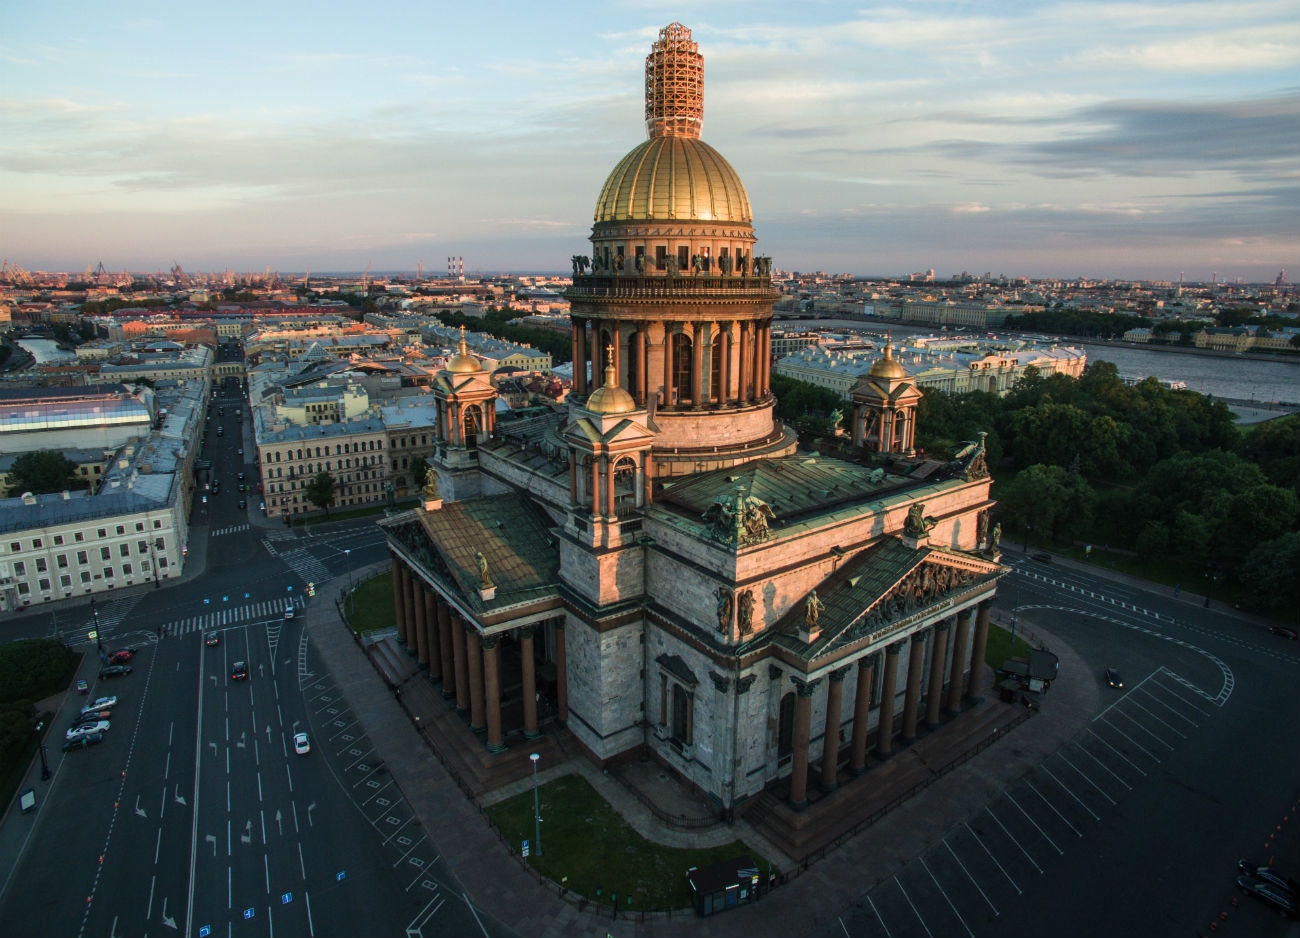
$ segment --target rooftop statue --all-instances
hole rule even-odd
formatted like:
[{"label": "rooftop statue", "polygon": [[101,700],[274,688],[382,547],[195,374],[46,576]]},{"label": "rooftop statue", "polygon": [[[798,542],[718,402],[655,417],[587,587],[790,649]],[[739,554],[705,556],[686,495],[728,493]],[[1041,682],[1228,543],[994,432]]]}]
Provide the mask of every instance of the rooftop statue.
[{"label": "rooftop statue", "polygon": [[936,519],[924,515],[924,504],[917,502],[910,507],[903,529],[903,534],[914,537],[924,537],[937,523]]},{"label": "rooftop statue", "polygon": [[487,560],[481,552],[476,552],[475,557],[478,566],[480,577],[480,583],[481,589],[486,590],[494,588],[494,584],[491,578]]},{"label": "rooftop statue", "polygon": [[438,483],[438,478],[436,470],[430,466],[426,472],[422,493],[425,499],[430,500],[434,500],[439,498]]},{"label": "rooftop statue", "polygon": [[759,499],[745,494],[743,486],[737,486],[735,496],[718,500],[703,516],[705,521],[710,522],[711,532],[715,538],[738,547],[760,542],[771,537],[768,522],[776,517],[768,504]]},{"label": "rooftop statue", "polygon": [[808,628],[814,628],[818,625],[820,614],[824,609],[824,605],[818,596],[817,592],[814,588],[807,596],[805,608],[805,623]]}]

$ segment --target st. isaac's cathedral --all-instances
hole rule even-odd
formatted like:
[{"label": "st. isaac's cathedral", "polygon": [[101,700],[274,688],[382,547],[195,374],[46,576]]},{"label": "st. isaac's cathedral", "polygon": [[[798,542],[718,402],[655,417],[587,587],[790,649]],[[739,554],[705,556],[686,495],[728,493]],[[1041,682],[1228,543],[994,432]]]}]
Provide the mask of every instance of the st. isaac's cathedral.
[{"label": "st. isaac's cathedral", "polygon": [[469,724],[458,732],[480,734],[483,758],[503,759],[560,725],[600,764],[634,755],[657,759],[729,812],[777,782],[798,809],[814,785],[829,791],[932,727],[955,717],[981,692],[989,606],[1002,572],[982,440],[944,461],[917,457],[913,440],[920,392],[887,348],[853,391],[842,429],[810,450],[776,419],[770,383],[773,306],[770,259],[757,253],[750,201],[737,172],[702,139],[703,61],[689,30],[675,23],[662,30],[646,60],[645,139],[617,163],[597,194],[589,252],[574,256],[571,300],[574,386],[564,415],[544,408],[499,412],[490,376],[464,344],[436,379],[438,441],[422,506],[384,520],[392,560],[399,639]]}]

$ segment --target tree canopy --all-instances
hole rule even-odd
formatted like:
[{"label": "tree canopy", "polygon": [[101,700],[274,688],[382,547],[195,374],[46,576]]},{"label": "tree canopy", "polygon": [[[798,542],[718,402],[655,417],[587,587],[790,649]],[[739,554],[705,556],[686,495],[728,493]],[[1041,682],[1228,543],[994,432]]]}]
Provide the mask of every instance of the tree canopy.
[{"label": "tree canopy", "polygon": [[324,508],[328,517],[330,507],[334,499],[336,490],[336,484],[334,478],[328,473],[323,471],[316,474],[304,490],[304,497],[318,508]]},{"label": "tree canopy", "polygon": [[30,492],[37,494],[52,493],[83,486],[75,477],[78,465],[60,452],[49,450],[40,450],[21,454],[16,457],[9,472],[8,496],[14,497]]}]

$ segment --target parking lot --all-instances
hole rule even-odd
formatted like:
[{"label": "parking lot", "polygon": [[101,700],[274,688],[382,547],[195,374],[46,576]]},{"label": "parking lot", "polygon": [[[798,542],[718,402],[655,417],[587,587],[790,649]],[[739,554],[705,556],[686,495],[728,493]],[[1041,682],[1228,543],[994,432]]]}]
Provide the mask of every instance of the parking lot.
[{"label": "parking lot", "polygon": [[1150,782],[1165,760],[1217,715],[1222,702],[1209,697],[1174,672],[1162,666],[1125,690],[1081,732],[926,851],[863,897],[854,914],[840,919],[848,937],[969,936],[1004,931],[1003,912],[1018,896],[1031,892],[1057,859],[1072,850],[1104,851],[1097,838],[1127,794]]}]

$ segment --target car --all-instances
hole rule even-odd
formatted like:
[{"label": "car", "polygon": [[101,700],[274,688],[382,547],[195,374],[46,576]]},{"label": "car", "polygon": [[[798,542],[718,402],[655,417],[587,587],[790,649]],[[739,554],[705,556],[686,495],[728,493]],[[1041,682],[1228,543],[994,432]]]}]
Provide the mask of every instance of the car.
[{"label": "car", "polygon": [[65,739],[69,741],[75,739],[95,733],[102,733],[108,731],[111,722],[102,720],[91,723],[82,724],[69,729],[65,735]]},{"label": "car", "polygon": [[242,447],[237,449],[237,455],[242,457],[244,453]]},{"label": "car", "polygon": [[245,662],[239,661],[234,664],[232,668],[231,675],[231,680],[243,680],[248,678],[248,670]]},{"label": "car", "polygon": [[1120,674],[1116,668],[1110,667],[1105,668],[1105,680],[1110,687],[1119,689],[1123,687],[1123,683]]},{"label": "car", "polygon": [[1235,880],[1238,890],[1248,895],[1253,896],[1270,905],[1283,916],[1292,917],[1296,916],[1296,898],[1294,892],[1278,886],[1270,880],[1262,879],[1249,873],[1243,873]]},{"label": "car", "polygon": [[90,722],[97,722],[111,719],[111,710],[105,709],[103,710],[82,712],[74,719],[72,725],[75,726]]},{"label": "car", "polygon": [[218,426],[216,435],[219,437],[224,436],[224,429],[222,426]]},{"label": "car", "polygon": [[295,734],[293,738],[294,746],[294,750],[297,755],[307,755],[310,751],[310,743],[308,734],[305,732],[300,732]]},{"label": "car", "polygon": [[240,471],[237,475],[237,481],[241,481],[241,482],[245,480],[245,473]]},{"label": "car", "polygon": [[109,663],[114,665],[121,664],[125,664],[132,660],[134,655],[127,651],[123,650],[114,652],[109,656]]},{"label": "car", "polygon": [[240,482],[237,487],[239,492],[243,493],[247,491],[247,486],[244,482]]},{"label": "car", "polygon": [[260,481],[256,483],[256,491],[260,493],[263,491],[263,486]]},{"label": "car", "polygon": [[104,696],[96,699],[82,708],[82,713],[93,711],[110,709],[116,705],[118,701],[117,696]]},{"label": "car", "polygon": [[207,632],[204,639],[205,645],[210,647],[218,645],[220,640],[218,632]]},{"label": "car", "polygon": [[1279,873],[1274,867],[1257,864],[1247,859],[1240,859],[1237,868],[1242,872],[1270,883],[1279,888],[1295,894],[1300,891],[1300,885],[1294,880]]},{"label": "car", "polygon": [[266,501],[262,500],[260,501],[259,502],[259,510],[265,511],[266,507],[265,502]]},{"label": "car", "polygon": [[64,752],[87,748],[92,745],[102,742],[104,736],[102,732],[91,732],[85,734],[79,735],[71,739],[66,740],[62,747]]},{"label": "car", "polygon": [[238,509],[245,509],[247,506],[247,501],[241,498],[238,502]]},{"label": "car", "polygon": [[1036,552],[1030,555],[1033,560],[1043,563],[1050,563],[1052,559],[1051,555],[1045,552]]},{"label": "car", "polygon": [[98,676],[102,679],[127,675],[133,672],[133,667],[125,665],[111,665],[101,669]]},{"label": "car", "polygon": [[286,620],[295,618],[295,611],[291,602],[285,608],[283,616]]},{"label": "car", "polygon": [[1268,630],[1273,634],[1291,640],[1297,640],[1298,634],[1296,629],[1288,626],[1273,626]]}]

